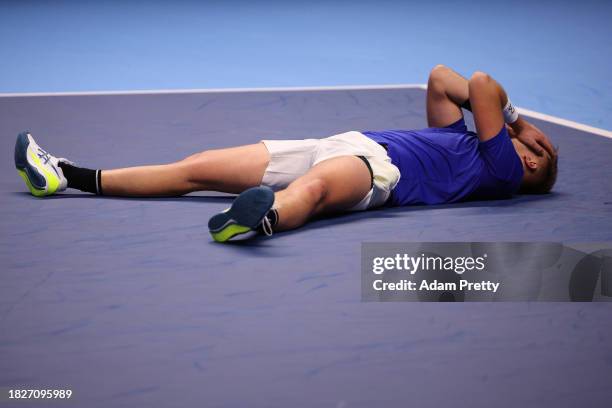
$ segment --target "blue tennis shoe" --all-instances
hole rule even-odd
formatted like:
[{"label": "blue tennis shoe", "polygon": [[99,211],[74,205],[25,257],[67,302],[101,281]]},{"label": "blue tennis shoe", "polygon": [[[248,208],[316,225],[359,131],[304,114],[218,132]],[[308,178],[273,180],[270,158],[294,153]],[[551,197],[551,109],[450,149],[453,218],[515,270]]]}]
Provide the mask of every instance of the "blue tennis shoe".
[{"label": "blue tennis shoe", "polygon": [[273,205],[274,201],[274,193],[270,188],[261,186],[248,189],[243,192],[235,199],[230,208],[211,217],[208,223],[209,230],[214,240],[218,242],[224,242],[235,239],[244,239],[249,238],[257,234],[260,230],[267,235],[272,235],[272,229],[270,221],[267,216]]}]

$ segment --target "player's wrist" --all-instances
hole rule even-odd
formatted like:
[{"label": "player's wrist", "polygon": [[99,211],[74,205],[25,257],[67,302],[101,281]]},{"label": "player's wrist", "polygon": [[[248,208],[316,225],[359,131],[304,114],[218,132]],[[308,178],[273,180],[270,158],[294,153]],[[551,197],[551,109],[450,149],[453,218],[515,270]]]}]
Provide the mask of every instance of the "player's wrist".
[{"label": "player's wrist", "polygon": [[519,116],[518,111],[517,111],[515,106],[514,106],[509,98],[507,98],[507,101],[503,109],[503,113],[504,119],[507,124],[511,125],[515,123],[519,120]]},{"label": "player's wrist", "polygon": [[513,122],[508,124],[516,133],[520,133],[522,131],[528,126],[528,122],[525,121],[522,116],[519,115],[516,121]]}]

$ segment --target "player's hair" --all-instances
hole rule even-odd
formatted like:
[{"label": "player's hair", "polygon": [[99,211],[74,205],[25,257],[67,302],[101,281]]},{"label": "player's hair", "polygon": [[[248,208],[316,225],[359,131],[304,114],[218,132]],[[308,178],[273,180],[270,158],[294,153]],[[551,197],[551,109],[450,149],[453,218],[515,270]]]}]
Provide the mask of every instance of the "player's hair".
[{"label": "player's hair", "polygon": [[546,166],[537,181],[530,183],[524,183],[521,185],[520,192],[524,194],[545,194],[550,192],[556,182],[558,167],[558,147],[555,151],[555,156],[551,157],[547,152],[548,161]]}]

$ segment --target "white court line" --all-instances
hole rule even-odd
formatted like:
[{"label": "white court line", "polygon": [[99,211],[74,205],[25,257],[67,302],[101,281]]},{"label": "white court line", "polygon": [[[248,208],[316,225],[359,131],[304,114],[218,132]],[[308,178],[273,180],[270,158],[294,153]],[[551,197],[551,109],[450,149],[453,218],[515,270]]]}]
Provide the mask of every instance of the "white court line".
[{"label": "white court line", "polygon": [[612,139],[612,132],[604,129],[594,127],[576,122],[561,118],[526,109],[518,107],[518,112],[523,115],[529,117],[567,127],[579,130],[585,132],[594,134]]},{"label": "white court line", "polygon": [[0,98],[5,97],[29,97],[52,96],[85,96],[108,95],[146,95],[169,94],[219,93],[244,93],[267,92],[296,92],[319,91],[356,90],[373,90],[396,89],[426,89],[426,84],[392,84],[390,85],[361,85],[305,87],[270,87],[248,88],[218,88],[186,89],[141,90],[119,91],[79,92],[60,92],[38,93],[0,93]]},{"label": "white court line", "polygon": [[[37,93],[0,93],[0,98],[23,97],[76,96],[119,95],[152,95],[175,94],[218,93],[243,93],[266,92],[305,92],[312,91],[365,90],[406,89],[427,89],[427,84],[392,84],[390,85],[360,85],[338,86],[300,87],[271,87],[249,88],[222,88],[184,89],[146,90],[118,91],[78,92],[59,92]],[[529,117],[601,136],[612,139],[612,131],[594,127],[569,120],[522,108],[518,107],[519,113]]]}]

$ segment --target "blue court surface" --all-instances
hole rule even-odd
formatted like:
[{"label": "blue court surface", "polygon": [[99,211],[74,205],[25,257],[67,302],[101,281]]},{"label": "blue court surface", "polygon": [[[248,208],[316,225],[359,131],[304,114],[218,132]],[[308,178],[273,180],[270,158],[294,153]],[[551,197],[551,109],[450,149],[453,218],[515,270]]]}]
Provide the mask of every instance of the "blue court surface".
[{"label": "blue court surface", "polygon": [[[378,210],[316,221],[301,229],[238,245],[213,244],[206,230],[207,217],[229,205],[230,196],[204,192],[176,198],[140,199],[103,198],[72,191],[40,200],[30,196],[12,166],[14,135],[26,128],[52,153],[95,168],[102,168],[173,161],[200,150],[255,142],[263,138],[322,137],[352,129],[417,128],[425,126],[423,86],[406,88],[251,91],[0,97],[1,198],[0,388],[33,387],[74,389],[74,407],[174,406],[239,407],[428,407],[451,406],[490,407],[576,407],[605,406],[612,396],[612,311],[608,303],[478,303],[474,304],[364,303],[360,297],[360,246],[364,241],[515,241],[612,242],[611,138],[536,119],[535,123],[560,147],[560,169],[556,191],[547,197],[519,196],[511,200]],[[23,401],[14,406],[44,406]]]}]

